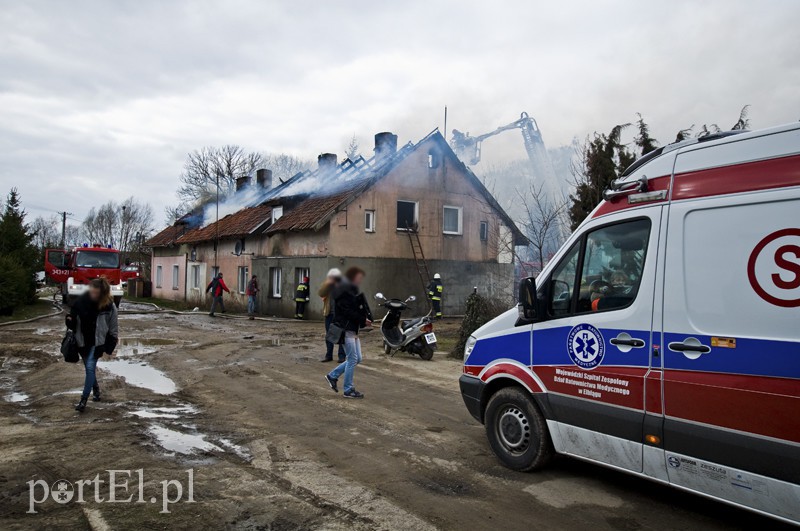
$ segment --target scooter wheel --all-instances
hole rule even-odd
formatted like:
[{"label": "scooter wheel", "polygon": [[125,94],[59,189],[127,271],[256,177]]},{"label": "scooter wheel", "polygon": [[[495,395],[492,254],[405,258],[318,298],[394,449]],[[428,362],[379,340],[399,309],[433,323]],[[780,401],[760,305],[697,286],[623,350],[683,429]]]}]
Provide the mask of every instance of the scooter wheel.
[{"label": "scooter wheel", "polygon": [[427,361],[432,359],[432,358],[434,354],[434,350],[431,346],[427,346],[423,348],[423,349],[419,354],[420,358]]},{"label": "scooter wheel", "polygon": [[384,353],[385,355],[390,356],[392,352],[392,348],[386,343],[384,343]]}]

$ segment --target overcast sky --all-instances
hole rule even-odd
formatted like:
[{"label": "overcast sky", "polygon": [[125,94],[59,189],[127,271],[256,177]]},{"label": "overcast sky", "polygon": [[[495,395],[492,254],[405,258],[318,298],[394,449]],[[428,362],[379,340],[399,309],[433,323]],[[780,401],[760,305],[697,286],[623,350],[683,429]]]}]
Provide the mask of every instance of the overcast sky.
[{"label": "overcast sky", "polygon": [[[751,105],[752,126],[760,128],[800,119],[800,2],[796,1],[531,1],[288,1],[280,2],[32,1],[0,0],[0,194],[18,186],[31,216],[65,209],[81,220],[92,206],[133,195],[152,204],[161,226],[164,206],[172,202],[186,152],[203,146],[236,143],[253,150],[291,153],[309,158],[327,150],[341,153],[354,133],[364,152],[371,152],[373,133],[386,130],[397,132],[401,143],[417,140],[443,123],[443,106],[449,106],[448,126],[478,134],[515,120],[523,110],[535,117],[550,148],[644,115],[661,143],[671,141],[677,130],[694,124],[715,123],[730,129],[744,103]],[[513,132],[483,144],[486,161],[525,157],[521,139]]]}]

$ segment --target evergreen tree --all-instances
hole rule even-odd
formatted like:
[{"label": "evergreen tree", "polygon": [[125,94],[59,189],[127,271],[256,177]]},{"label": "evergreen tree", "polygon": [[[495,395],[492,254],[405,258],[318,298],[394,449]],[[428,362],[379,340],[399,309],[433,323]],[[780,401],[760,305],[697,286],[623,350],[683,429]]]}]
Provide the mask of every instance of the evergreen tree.
[{"label": "evergreen tree", "polygon": [[3,258],[4,269],[0,275],[6,275],[10,280],[0,285],[0,310],[6,312],[21,304],[30,302],[34,300],[36,291],[35,272],[39,269],[38,256],[38,251],[33,242],[34,236],[25,223],[26,212],[21,207],[18,191],[14,188],[9,193],[2,216],[0,216],[0,254]]},{"label": "evergreen tree", "polygon": [[638,129],[638,133],[633,142],[639,147],[642,156],[656,149],[658,144],[656,140],[650,136],[649,127],[644,121],[641,114],[637,113],[638,118],[636,125]]}]

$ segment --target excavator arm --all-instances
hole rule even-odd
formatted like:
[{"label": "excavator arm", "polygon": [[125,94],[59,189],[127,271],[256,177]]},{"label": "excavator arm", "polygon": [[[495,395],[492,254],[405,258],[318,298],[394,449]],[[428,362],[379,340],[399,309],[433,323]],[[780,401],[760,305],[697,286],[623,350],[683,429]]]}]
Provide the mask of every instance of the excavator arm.
[{"label": "excavator arm", "polygon": [[529,116],[527,112],[522,112],[519,119],[509,124],[499,127],[493,131],[473,137],[466,133],[453,129],[452,133],[451,146],[461,159],[474,166],[481,160],[481,146],[483,141],[508,130],[517,129],[521,130],[526,151],[531,161],[535,163],[537,144],[543,145],[542,137],[536,121]]}]

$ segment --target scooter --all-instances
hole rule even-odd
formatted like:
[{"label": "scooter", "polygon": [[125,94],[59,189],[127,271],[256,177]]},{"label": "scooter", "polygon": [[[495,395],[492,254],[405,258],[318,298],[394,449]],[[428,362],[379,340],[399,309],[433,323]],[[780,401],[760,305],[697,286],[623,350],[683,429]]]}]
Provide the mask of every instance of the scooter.
[{"label": "scooter", "polygon": [[401,320],[402,311],[408,309],[408,303],[416,300],[415,296],[410,296],[404,301],[397,299],[386,299],[382,293],[375,294],[375,299],[381,301],[381,306],[387,309],[387,314],[382,318],[380,327],[384,342],[384,350],[386,355],[393,356],[395,352],[400,351],[418,355],[424,360],[431,360],[438,342],[433,331],[433,319],[429,312],[426,316],[408,320]]}]

